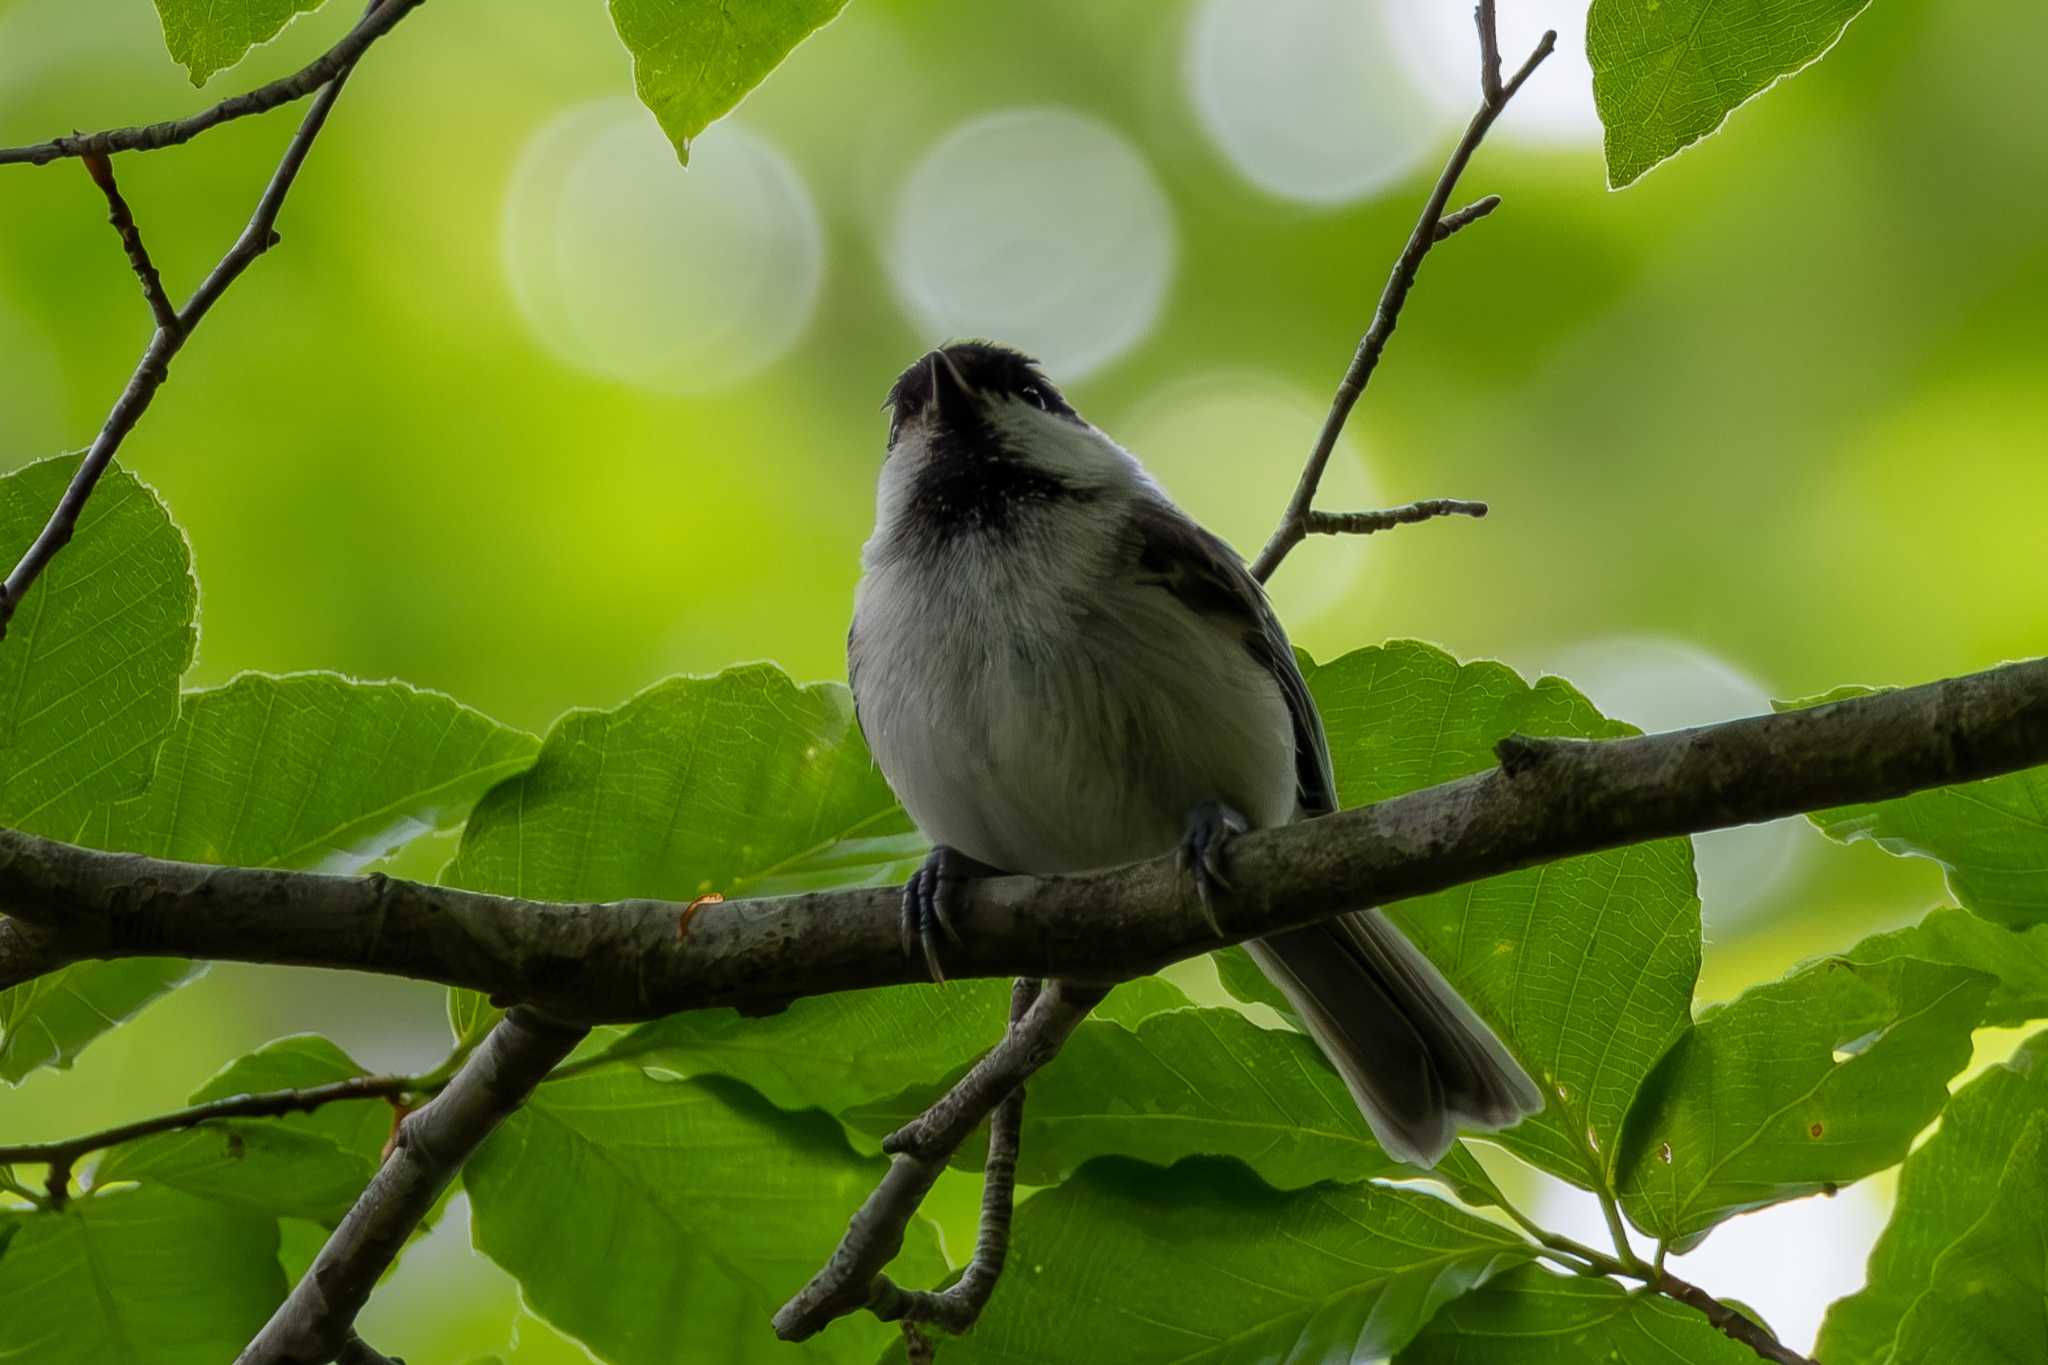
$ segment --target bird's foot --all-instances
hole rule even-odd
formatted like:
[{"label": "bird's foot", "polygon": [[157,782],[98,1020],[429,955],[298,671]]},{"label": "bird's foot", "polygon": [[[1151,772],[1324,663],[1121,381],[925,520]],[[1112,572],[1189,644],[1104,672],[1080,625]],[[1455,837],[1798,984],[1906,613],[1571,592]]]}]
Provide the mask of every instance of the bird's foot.
[{"label": "bird's foot", "polygon": [[1225,934],[1216,912],[1216,894],[1233,890],[1226,873],[1227,864],[1226,851],[1229,841],[1251,827],[1244,815],[1224,802],[1212,800],[1200,803],[1189,811],[1179,853],[1179,862],[1182,870],[1191,874],[1202,910],[1210,926],[1220,937]]},{"label": "bird's foot", "polygon": [[953,921],[960,904],[961,884],[966,877],[986,873],[984,865],[940,844],[932,849],[922,866],[905,884],[902,900],[901,934],[905,955],[915,959],[920,947],[932,981],[941,983],[945,978],[938,951],[940,935],[956,946],[964,944]]}]

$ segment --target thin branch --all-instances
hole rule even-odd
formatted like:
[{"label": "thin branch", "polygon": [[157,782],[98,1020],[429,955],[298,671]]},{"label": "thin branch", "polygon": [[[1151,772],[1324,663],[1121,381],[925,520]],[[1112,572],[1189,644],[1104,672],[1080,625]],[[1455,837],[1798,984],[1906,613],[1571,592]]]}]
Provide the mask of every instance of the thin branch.
[{"label": "thin branch", "polygon": [[1433,238],[1434,242],[1442,242],[1467,226],[1493,213],[1503,202],[1498,194],[1489,194],[1467,206],[1444,215],[1435,228]]},{"label": "thin branch", "polygon": [[1438,498],[1419,501],[1387,509],[1342,513],[1315,511],[1309,513],[1306,529],[1309,534],[1346,535],[1367,535],[1402,525],[1414,524],[1440,517],[1457,515],[1483,519],[1490,509],[1485,502]]},{"label": "thin branch", "polygon": [[[1896,796],[2048,764],[2048,660],[2033,660],[1941,682],[1683,731],[1614,740],[1525,743],[1535,758],[1516,773],[1496,768],[1359,808],[1239,837],[1231,847],[1235,891],[1217,904],[1222,933],[1213,930],[1171,856],[1085,876],[987,878],[968,883],[948,971],[961,978],[1033,976],[1112,982],[1232,942],[1602,849]],[[674,932],[683,903],[645,900],[561,905],[388,879],[199,865],[84,848],[0,830],[0,911],[31,926],[30,960],[47,970],[73,960],[160,956],[349,968],[461,985],[579,1022],[621,1022],[722,1005],[759,1009],[802,996],[924,980],[922,967],[901,954],[899,892],[868,887],[703,906],[682,943]]]},{"label": "thin branch", "polygon": [[403,1360],[386,1357],[369,1346],[361,1337],[351,1333],[335,1357],[334,1365],[404,1365]]},{"label": "thin branch", "polygon": [[1498,41],[1495,0],[1478,0],[1474,13],[1481,53],[1481,88],[1483,104],[1496,109],[1504,100],[1501,78],[1501,58]]},{"label": "thin branch", "polygon": [[[312,145],[363,49],[423,0],[383,0],[350,35],[368,33],[326,76],[243,232],[202,283],[171,326],[160,326],[48,521],[0,586],[0,639],[26,591],[73,536],[85,504],[129,432],[134,429],[168,375],[170,361],[230,285],[279,239],[274,224]],[[105,150],[92,146],[75,154],[82,155]],[[371,20],[388,20],[372,30]],[[348,47],[347,40],[328,55]]]},{"label": "thin branch", "polygon": [[333,47],[300,70],[255,89],[224,100],[193,115],[177,120],[63,136],[38,144],[0,148],[0,165],[13,163],[42,165],[63,158],[110,154],[123,151],[149,151],[182,144],[228,121],[266,112],[302,98],[331,83],[350,69],[368,48],[425,0],[388,0],[382,6],[375,6]]},{"label": "thin branch", "polygon": [[[1033,998],[1021,988],[1013,993],[1013,1008],[1021,999],[1029,1005],[1004,1036],[946,1095],[882,1144],[893,1159],[887,1174],[850,1221],[848,1230],[824,1267],[774,1317],[776,1335],[789,1342],[809,1338],[837,1318],[867,1307],[885,1319],[908,1318],[959,1331],[972,1324],[993,1288],[1007,1250],[1009,1187],[1014,1179],[1015,1138],[1002,1153],[1009,1169],[997,1172],[998,1144],[992,1136],[981,1233],[974,1259],[961,1282],[943,1294],[910,1293],[897,1287],[882,1272],[900,1251],[907,1226],[954,1152],[990,1113],[1014,1100],[1021,1114],[1021,1085],[1058,1053],[1067,1038],[1107,990],[1055,979]],[[989,1192],[1000,1185],[1000,1217],[991,1220]]]},{"label": "thin branch", "polygon": [[101,153],[88,153],[82,159],[88,174],[102,192],[109,206],[109,221],[116,231],[133,270],[140,282],[148,305],[159,329],[177,331],[182,325],[176,309],[167,295],[159,273],[149,255],[131,211],[119,189],[110,159]]},{"label": "thin branch", "polygon": [[1813,1360],[1784,1346],[1769,1330],[1697,1286],[1665,1272],[1657,1275],[1650,1285],[1656,1291],[1691,1307],[1703,1314],[1714,1327],[1731,1339],[1747,1346],[1761,1359],[1781,1365],[1817,1365]]},{"label": "thin branch", "polygon": [[73,1166],[84,1155],[148,1136],[195,1127],[210,1122],[241,1118],[264,1118],[311,1111],[334,1102],[371,1099],[397,1100],[403,1096],[430,1092],[436,1083],[428,1078],[386,1075],[357,1077],[320,1086],[232,1096],[67,1139],[0,1147],[0,1166],[29,1163],[46,1164],[49,1169],[47,1188],[53,1201],[62,1204]]},{"label": "thin branch", "polygon": [[[1367,385],[1388,342],[1425,256],[1437,241],[1447,205],[1463,171],[1494,122],[1531,73],[1554,50],[1556,33],[1549,32],[1496,98],[1490,90],[1449,157],[1382,292],[1372,322],[1360,342],[1340,384],[1317,441],[1277,527],[1253,563],[1252,572],[1263,583],[1308,532],[1310,515],[1319,485],[1348,417]],[[1484,50],[1492,54],[1493,77],[1481,79],[1488,84],[1498,80],[1497,44],[1493,33],[1491,0],[1485,0],[1476,12]]]},{"label": "thin branch", "polygon": [[408,1115],[398,1127],[388,1158],[290,1295],[236,1359],[236,1365],[309,1365],[334,1360],[354,1337],[353,1324],[376,1283],[467,1158],[575,1046],[588,1030],[561,1024],[525,1008],[514,1008],[499,1022],[435,1100]]}]

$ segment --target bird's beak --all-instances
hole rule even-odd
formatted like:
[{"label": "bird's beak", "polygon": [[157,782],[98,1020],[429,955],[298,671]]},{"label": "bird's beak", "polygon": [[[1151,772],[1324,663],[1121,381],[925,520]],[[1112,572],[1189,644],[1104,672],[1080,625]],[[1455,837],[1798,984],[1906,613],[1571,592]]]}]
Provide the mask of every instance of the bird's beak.
[{"label": "bird's beak", "polygon": [[933,350],[927,357],[928,369],[931,377],[934,409],[941,423],[955,429],[963,429],[971,425],[974,413],[972,390],[950,357],[942,350]]}]

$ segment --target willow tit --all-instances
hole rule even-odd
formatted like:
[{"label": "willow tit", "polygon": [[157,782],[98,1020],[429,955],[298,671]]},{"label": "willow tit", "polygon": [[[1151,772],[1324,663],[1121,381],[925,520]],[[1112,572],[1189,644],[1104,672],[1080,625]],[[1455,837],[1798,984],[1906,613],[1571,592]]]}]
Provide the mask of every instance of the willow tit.
[{"label": "willow tit", "polygon": [[[1334,782],[1323,726],[1281,627],[1242,559],[1178,508],[1129,453],[1077,414],[1031,358],[999,345],[961,342],[930,353],[906,369],[889,392],[890,440],[847,647],[858,720],[882,771],[934,849],[904,891],[906,951],[921,943],[935,978],[963,876],[1097,870],[1178,850],[1206,907],[1225,882],[1230,837],[1336,809]],[[1367,909],[1246,945],[1338,1069],[1381,1145],[1396,1158],[1433,1166],[1463,1126],[1498,1130],[1542,1109],[1540,1090],[1470,1007],[1380,911]]]}]

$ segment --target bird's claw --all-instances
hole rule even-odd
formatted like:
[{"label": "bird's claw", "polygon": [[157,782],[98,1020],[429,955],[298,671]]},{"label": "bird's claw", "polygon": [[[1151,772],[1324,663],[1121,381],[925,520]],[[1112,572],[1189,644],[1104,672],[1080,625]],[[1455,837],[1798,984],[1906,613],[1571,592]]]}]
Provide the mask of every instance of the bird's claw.
[{"label": "bird's claw", "polygon": [[953,913],[957,906],[962,870],[956,865],[963,860],[948,847],[935,847],[905,885],[902,902],[901,935],[905,956],[915,959],[921,951],[932,981],[939,982],[946,980],[938,951],[940,935],[957,947],[965,944],[953,923]]},{"label": "bird's claw", "polygon": [[1181,869],[1192,877],[1203,914],[1212,930],[1220,937],[1226,936],[1217,914],[1215,902],[1219,892],[1227,893],[1234,889],[1227,873],[1226,849],[1231,839],[1250,830],[1249,822],[1239,811],[1221,801],[1205,801],[1190,811],[1178,856]]}]

